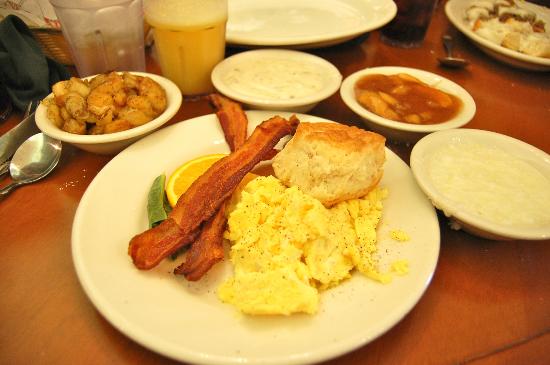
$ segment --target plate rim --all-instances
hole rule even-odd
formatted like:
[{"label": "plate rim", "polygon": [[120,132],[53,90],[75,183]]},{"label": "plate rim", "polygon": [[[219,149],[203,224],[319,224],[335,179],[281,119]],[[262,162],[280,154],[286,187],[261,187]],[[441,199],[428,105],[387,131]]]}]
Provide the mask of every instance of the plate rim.
[{"label": "plate rim", "polygon": [[[226,41],[230,44],[248,46],[284,46],[304,48],[312,48],[332,45],[346,41],[362,34],[379,28],[390,22],[394,18],[397,13],[397,6],[393,0],[378,0],[379,2],[384,1],[386,6],[390,7],[389,11],[386,17],[377,18],[377,22],[373,22],[373,24],[366,24],[352,31],[341,32],[330,36],[312,36],[296,38],[295,40],[289,40],[283,39],[277,40],[253,37],[242,35],[236,34],[230,31],[229,26],[226,36]],[[230,21],[231,11],[230,7],[228,23]],[[349,0],[338,0],[349,3]]]}]

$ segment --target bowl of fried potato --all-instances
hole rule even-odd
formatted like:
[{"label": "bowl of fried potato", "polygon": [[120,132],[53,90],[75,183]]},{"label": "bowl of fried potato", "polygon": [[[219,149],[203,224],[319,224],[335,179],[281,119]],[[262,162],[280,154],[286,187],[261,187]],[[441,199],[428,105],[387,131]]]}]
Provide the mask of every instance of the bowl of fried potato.
[{"label": "bowl of fried potato", "polygon": [[426,135],[436,131],[462,127],[474,117],[476,110],[476,106],[472,97],[464,88],[452,81],[434,73],[412,68],[391,66],[365,68],[346,77],[341,86],[340,93],[345,104],[353,111],[362,118],[367,127],[383,135],[388,139],[395,142],[414,143]]},{"label": "bowl of fried potato", "polygon": [[36,124],[43,133],[51,137],[73,145],[83,150],[93,153],[111,155],[119,152],[134,142],[156,130],[171,119],[178,111],[182,102],[181,92],[173,82],[159,75],[141,72],[113,72],[88,77],[81,79],[73,77],[69,80],[61,81],[52,86],[52,93],[42,100],[35,113]]}]

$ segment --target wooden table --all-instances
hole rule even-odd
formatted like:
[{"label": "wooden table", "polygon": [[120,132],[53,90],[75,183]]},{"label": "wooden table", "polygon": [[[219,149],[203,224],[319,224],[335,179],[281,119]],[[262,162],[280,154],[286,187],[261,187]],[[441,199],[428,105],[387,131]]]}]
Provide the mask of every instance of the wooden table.
[{"label": "wooden table", "polygon": [[[168,364],[174,362],[133,342],[109,324],[88,300],[77,279],[71,257],[71,225],[79,202],[90,181],[111,158],[83,152],[65,144],[61,162],[52,175],[37,183],[17,189],[0,204],[0,364]],[[441,253],[433,281],[420,301],[403,320],[381,337],[359,349],[325,364],[452,364],[461,363],[484,364],[550,364],[550,242],[499,242],[480,239],[463,232],[449,229],[445,218],[440,215],[441,237]],[[393,48],[381,43],[377,32],[334,47],[310,51],[334,63],[344,76],[364,67],[390,65],[414,67],[438,73],[460,84],[471,93],[477,104],[477,115],[466,127],[496,131],[520,139],[550,153],[550,73],[527,72],[504,65],[485,55],[450,25],[440,4],[423,45],[416,49]],[[362,127],[359,117],[345,107],[339,93],[315,107],[311,114]],[[436,57],[444,53],[440,39],[445,32],[457,37],[457,53],[470,60],[472,65],[466,70],[442,69],[437,64]],[[186,102],[171,123],[213,112],[205,101]],[[388,143],[388,146],[408,162],[411,146]],[[17,113],[1,126],[0,133],[4,133],[21,118]],[[158,72],[158,66],[149,60],[149,71]],[[232,54],[240,50],[228,49]]]}]

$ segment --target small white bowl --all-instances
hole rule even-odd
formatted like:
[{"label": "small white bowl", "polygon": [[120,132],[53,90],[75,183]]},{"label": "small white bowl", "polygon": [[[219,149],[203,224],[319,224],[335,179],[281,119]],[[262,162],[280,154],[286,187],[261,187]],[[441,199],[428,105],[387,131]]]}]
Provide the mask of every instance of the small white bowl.
[{"label": "small white bowl", "polygon": [[[156,130],[171,119],[178,111],[182,102],[182,96],[180,91],[176,85],[171,81],[161,76],[153,74],[140,72],[131,72],[132,74],[149,77],[158,83],[166,91],[167,101],[167,107],[165,111],[156,118],[140,126],[124,131],[100,135],[82,135],[74,134],[64,131],[56,126],[48,119],[46,107],[41,103],[36,110],[35,117],[36,123],[39,129],[45,134],[51,137],[73,145],[83,150],[94,153],[109,155],[116,154],[134,142]],[[51,93],[47,98],[54,97]],[[91,76],[84,79],[90,79],[95,76]]]},{"label": "small white bowl", "polygon": [[[435,207],[439,209],[450,219],[452,228],[461,229],[480,237],[498,240],[544,240],[550,238],[550,155],[526,143],[511,137],[494,132],[472,129],[456,129],[435,132],[419,140],[412,150],[410,161],[412,171],[420,187],[432,202]],[[524,181],[530,170],[538,178]],[[450,165],[455,168],[440,168]]]},{"label": "small white bowl", "polygon": [[212,72],[211,77],[213,84],[218,91],[230,98],[243,103],[252,109],[297,112],[307,112],[317,105],[321,101],[327,98],[336,92],[340,86],[342,80],[342,76],[336,67],[329,62],[319,57],[304,52],[280,49],[263,49],[243,52],[229,57],[218,64]]},{"label": "small white bowl", "polygon": [[[470,94],[463,88],[457,84],[439,75],[418,69],[403,67],[387,66],[381,67],[367,68],[356,72],[347,77],[343,82],[340,89],[340,93],[344,102],[348,107],[362,118],[367,126],[374,131],[379,133],[391,140],[401,142],[414,143],[427,134],[432,132],[454,128],[458,128],[468,123],[474,117],[476,110],[476,106],[474,101]],[[368,110],[359,103],[356,98],[354,88],[357,81],[366,75],[375,74],[391,75],[400,73],[406,73],[411,75],[431,86],[458,97],[463,103],[463,107],[455,117],[446,122],[435,124],[425,124],[421,125],[413,124],[391,120],[380,116]]]}]

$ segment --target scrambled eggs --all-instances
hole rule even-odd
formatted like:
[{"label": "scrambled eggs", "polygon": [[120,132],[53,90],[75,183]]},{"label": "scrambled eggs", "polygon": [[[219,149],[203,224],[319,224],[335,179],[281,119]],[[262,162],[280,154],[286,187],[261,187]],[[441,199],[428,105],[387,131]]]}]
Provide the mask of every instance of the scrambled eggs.
[{"label": "scrambled eggs", "polygon": [[403,242],[409,241],[410,239],[410,237],[407,232],[400,230],[392,230],[390,233],[391,238],[396,241]]},{"label": "scrambled eggs", "polygon": [[404,275],[408,274],[409,270],[409,264],[407,260],[398,260],[393,262],[390,269],[398,275]]},{"label": "scrambled eggs", "polygon": [[305,194],[295,187],[287,188],[274,176],[256,178],[234,195],[228,209],[228,227],[224,236],[231,244],[230,258],[234,266],[234,275],[219,287],[218,295],[223,302],[230,303],[246,314],[289,314],[301,312],[312,314],[318,310],[319,300],[319,291],[333,286],[350,277],[350,272],[355,268],[373,279],[383,281],[384,275],[378,272],[373,254],[376,250],[376,227],[382,215],[382,201],[387,195],[387,190],[376,188],[363,198],[346,201],[327,209],[317,200]]}]

